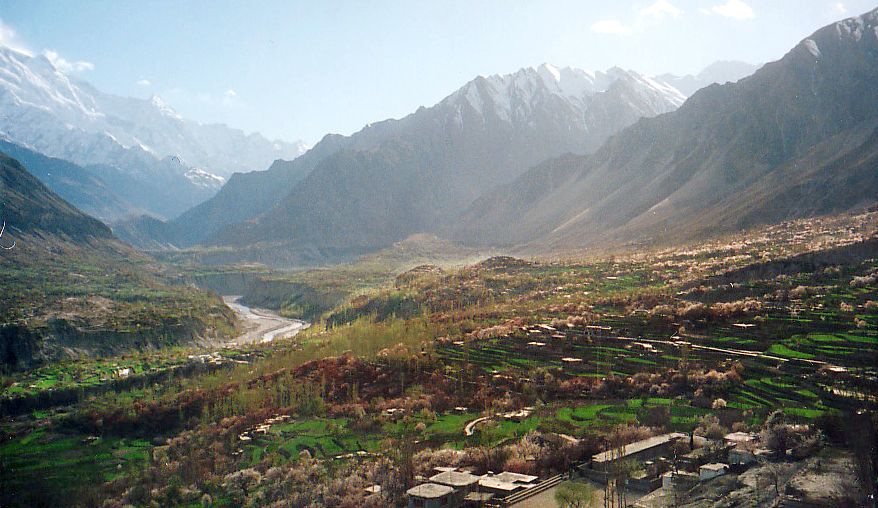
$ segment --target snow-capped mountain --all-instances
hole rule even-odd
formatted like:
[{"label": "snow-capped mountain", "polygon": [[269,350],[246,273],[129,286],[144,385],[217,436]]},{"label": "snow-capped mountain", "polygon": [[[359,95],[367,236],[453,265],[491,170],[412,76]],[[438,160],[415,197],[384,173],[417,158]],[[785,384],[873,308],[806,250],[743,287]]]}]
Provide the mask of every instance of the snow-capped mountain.
[{"label": "snow-capped mountain", "polygon": [[0,46],[0,129],[17,142],[29,145],[46,154],[71,160],[79,164],[116,164],[119,148],[139,150],[158,159],[168,156],[180,157],[186,167],[197,167],[203,171],[226,177],[233,173],[265,169],[277,158],[290,159],[302,154],[306,148],[303,144],[269,140],[258,134],[245,135],[242,131],[215,124],[204,125],[183,118],[156,95],[148,100],[115,96],[101,92],[86,82],[67,75],[58,69],[43,55],[32,56],[8,47]]},{"label": "snow-capped mountain", "polygon": [[206,242],[223,245],[276,243],[285,258],[279,259],[272,254],[258,258],[265,263],[299,264],[298,252],[309,249],[307,256],[344,256],[380,248],[416,232],[436,232],[485,191],[508,182],[536,163],[567,153],[589,153],[621,129],[641,119],[675,110],[686,99],[677,89],[635,72],[618,69],[594,73],[544,64],[509,74],[475,78],[432,107],[422,107],[404,118],[372,123],[350,137],[328,136],[305,155],[291,162],[276,163],[269,171],[236,176],[214,198],[186,213],[168,227],[178,245]]},{"label": "snow-capped mountain", "polygon": [[825,26],[800,42],[779,60],[767,63],[748,77],[730,83],[702,88],[673,113],[642,121],[618,133],[593,154],[548,160],[523,174],[511,184],[485,194],[458,217],[452,239],[467,243],[494,245],[529,244],[534,251],[555,251],[593,245],[600,247],[673,242],[734,231],[762,224],[873,207],[878,193],[878,43],[878,8],[867,13]]},{"label": "snow-capped mountain", "polygon": [[463,100],[479,113],[492,114],[508,122],[527,121],[533,112],[544,105],[546,101],[559,100],[584,113],[593,102],[600,101],[600,95],[608,93],[612,88],[624,86],[633,98],[628,103],[634,113],[643,113],[639,116],[650,116],[675,109],[683,103],[686,97],[674,87],[631,71],[613,67],[606,72],[592,72],[567,67],[559,69],[550,64],[543,64],[536,68],[524,68],[512,74],[476,78],[439,104],[460,104]]}]

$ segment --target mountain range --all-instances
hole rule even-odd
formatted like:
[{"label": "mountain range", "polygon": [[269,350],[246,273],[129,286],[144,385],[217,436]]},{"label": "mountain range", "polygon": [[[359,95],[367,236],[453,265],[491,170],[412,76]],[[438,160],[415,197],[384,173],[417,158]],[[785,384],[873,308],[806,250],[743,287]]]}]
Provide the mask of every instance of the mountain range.
[{"label": "mountain range", "polygon": [[[225,263],[247,260],[286,268],[340,261],[387,247],[416,233],[433,233],[469,245],[554,251],[592,246],[671,242],[773,221],[852,209],[875,202],[878,111],[874,87],[878,32],[875,11],[824,27],[798,44],[784,58],[759,67],[739,62],[717,62],[696,75],[649,77],[620,67],[597,73],[545,64],[504,75],[478,76],[436,104],[404,117],[372,123],[351,136],[328,135],[303,155],[276,159],[267,170],[233,174],[211,198],[222,178],[188,164],[177,154],[158,159],[152,154],[163,138],[136,135],[145,129],[189,129],[192,139],[200,139],[202,126],[182,119],[160,100],[113,99],[54,70],[40,79],[73,95],[28,96],[65,106],[36,107],[4,77],[1,100],[15,104],[24,115],[50,115],[55,121],[75,115],[126,115],[140,130],[128,130],[127,146],[107,131],[99,134],[78,126],[58,145],[82,146],[82,136],[112,137],[118,148],[115,165],[94,161],[104,151],[94,148],[82,164],[67,151],[58,160],[44,157],[35,146],[11,135],[28,129],[6,128],[0,149],[28,161],[37,176],[89,213],[113,222],[116,235],[136,246],[151,249],[198,247],[199,261]],[[43,68],[50,61],[9,51],[3,54],[8,66]],[[191,208],[183,212],[179,199],[166,197],[174,179],[187,181]],[[155,213],[158,203],[177,213]],[[94,126],[106,120],[81,120]],[[120,217],[147,212],[121,222]]]},{"label": "mountain range", "polygon": [[826,26],[800,42],[780,60],[766,64],[753,75],[738,82],[701,89],[675,112],[641,120],[612,138],[594,154],[553,159],[536,166],[515,181],[479,198],[451,228],[451,237],[469,243],[500,245],[527,244],[541,251],[632,242],[669,242],[744,228],[760,223],[848,210],[876,202],[878,188],[878,86],[878,9],[866,14]]},{"label": "mountain range", "polygon": [[[249,134],[221,125],[203,125],[183,118],[157,96],[145,100],[103,93],[88,83],[62,72],[45,55],[33,55],[5,46],[0,46],[0,131],[7,140],[39,153],[75,163],[111,184],[116,192],[135,206],[156,215],[170,218],[212,196],[233,172],[262,170],[279,158],[295,158],[307,149],[303,144],[268,140],[258,134]],[[136,199],[143,192],[145,199]]]},{"label": "mountain range", "polygon": [[486,190],[509,182],[536,163],[566,153],[588,153],[598,148],[608,137],[640,119],[675,110],[687,98],[674,87],[635,72],[617,68],[595,73],[545,64],[506,75],[479,76],[432,107],[423,107],[403,118],[371,124],[349,137],[329,135],[304,155],[292,161],[277,161],[268,171],[234,175],[221,191],[213,198],[166,224],[142,219],[116,228],[120,237],[140,245],[190,246],[199,243],[216,246],[231,246],[243,257],[284,265],[352,256],[387,246],[414,233],[434,231],[450,222]]}]

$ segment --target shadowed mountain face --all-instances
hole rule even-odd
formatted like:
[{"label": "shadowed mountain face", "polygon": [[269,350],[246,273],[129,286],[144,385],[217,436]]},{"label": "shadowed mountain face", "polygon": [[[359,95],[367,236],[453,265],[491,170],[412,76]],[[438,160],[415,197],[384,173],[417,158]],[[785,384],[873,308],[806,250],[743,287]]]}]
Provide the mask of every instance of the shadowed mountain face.
[{"label": "shadowed mountain face", "polygon": [[99,221],[84,214],[49,190],[17,161],[0,153],[0,220],[6,221],[6,232],[4,240],[9,238],[14,239],[18,234],[63,236],[70,241],[77,242],[93,239],[112,239],[112,234],[109,228]]},{"label": "shadowed mountain face", "polygon": [[609,242],[670,240],[736,229],[759,223],[855,208],[874,201],[878,193],[878,86],[878,10],[824,27],[792,49],[788,54],[737,83],[711,86],[696,93],[676,112],[641,121],[612,138],[593,155],[566,157],[545,162],[504,187],[477,200],[452,229],[454,238],[468,242],[509,245],[530,243],[537,248],[562,248]]},{"label": "shadowed mountain face", "polygon": [[289,163],[276,163],[269,171],[233,177],[216,197],[180,217],[164,229],[178,246],[201,242],[213,245],[235,245],[263,243],[355,253],[383,247],[417,232],[433,231],[457,217],[458,213],[489,188],[507,183],[537,162],[569,152],[588,154],[614,133],[642,118],[674,110],[686,99],[676,89],[632,72],[615,69],[595,74],[545,65],[504,76],[479,77],[431,108],[422,108],[405,118],[372,124],[350,137],[328,136],[307,154]]},{"label": "shadowed mountain face", "polygon": [[116,194],[103,180],[86,169],[65,160],[48,157],[22,146],[0,139],[0,151],[15,159],[28,168],[29,172],[61,197],[82,211],[105,222],[116,220],[137,213],[138,209]]}]

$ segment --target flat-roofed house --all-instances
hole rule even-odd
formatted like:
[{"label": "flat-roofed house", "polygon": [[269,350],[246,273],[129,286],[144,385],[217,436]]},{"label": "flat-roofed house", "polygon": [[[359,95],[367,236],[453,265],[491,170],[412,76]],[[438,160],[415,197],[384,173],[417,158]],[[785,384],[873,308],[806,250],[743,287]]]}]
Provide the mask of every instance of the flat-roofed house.
[{"label": "flat-roofed house", "polygon": [[452,499],[454,505],[459,505],[463,504],[464,500],[469,493],[478,490],[478,484],[480,477],[467,472],[453,470],[451,471],[443,471],[431,477],[430,482],[451,487],[454,491]]},{"label": "flat-roofed house", "polygon": [[408,499],[408,508],[454,508],[460,506],[460,504],[453,504],[454,498],[454,489],[450,486],[431,483],[424,483],[411,488],[407,491]]},{"label": "flat-roofed house", "polygon": [[678,440],[688,437],[681,433],[668,433],[632,443],[624,446],[620,449],[613,449],[597,454],[593,456],[591,465],[592,469],[604,472],[609,471],[616,462],[631,459],[643,461],[657,458],[667,453],[672,445]]},{"label": "flat-roofed house", "polygon": [[700,481],[705,481],[725,474],[728,472],[729,466],[723,463],[711,463],[703,465],[699,468],[699,477]]},{"label": "flat-roofed house", "polygon": [[511,472],[503,472],[499,474],[488,474],[480,478],[479,483],[480,488],[484,491],[492,493],[501,498],[520,491],[531,488],[535,485],[536,476],[526,475]]}]

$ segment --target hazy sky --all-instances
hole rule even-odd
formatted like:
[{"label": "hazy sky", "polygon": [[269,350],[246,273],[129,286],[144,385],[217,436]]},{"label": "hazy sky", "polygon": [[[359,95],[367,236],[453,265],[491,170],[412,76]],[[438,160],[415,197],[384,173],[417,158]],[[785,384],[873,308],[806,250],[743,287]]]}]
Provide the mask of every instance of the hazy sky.
[{"label": "hazy sky", "polygon": [[269,136],[314,143],[328,132],[350,134],[370,122],[404,115],[423,105],[432,105],[475,76],[509,72],[544,62],[601,71],[615,65],[648,73],[695,73],[715,60],[741,60],[754,63],[775,60],[808,34],[827,23],[875,8],[869,1],[779,0],[658,0],[630,1],[553,0],[329,1],[170,1],[0,0],[0,42],[26,48],[35,53],[48,51],[58,63],[107,92],[142,97],[158,94],[185,116],[201,121],[221,121],[248,131],[260,131]]}]

